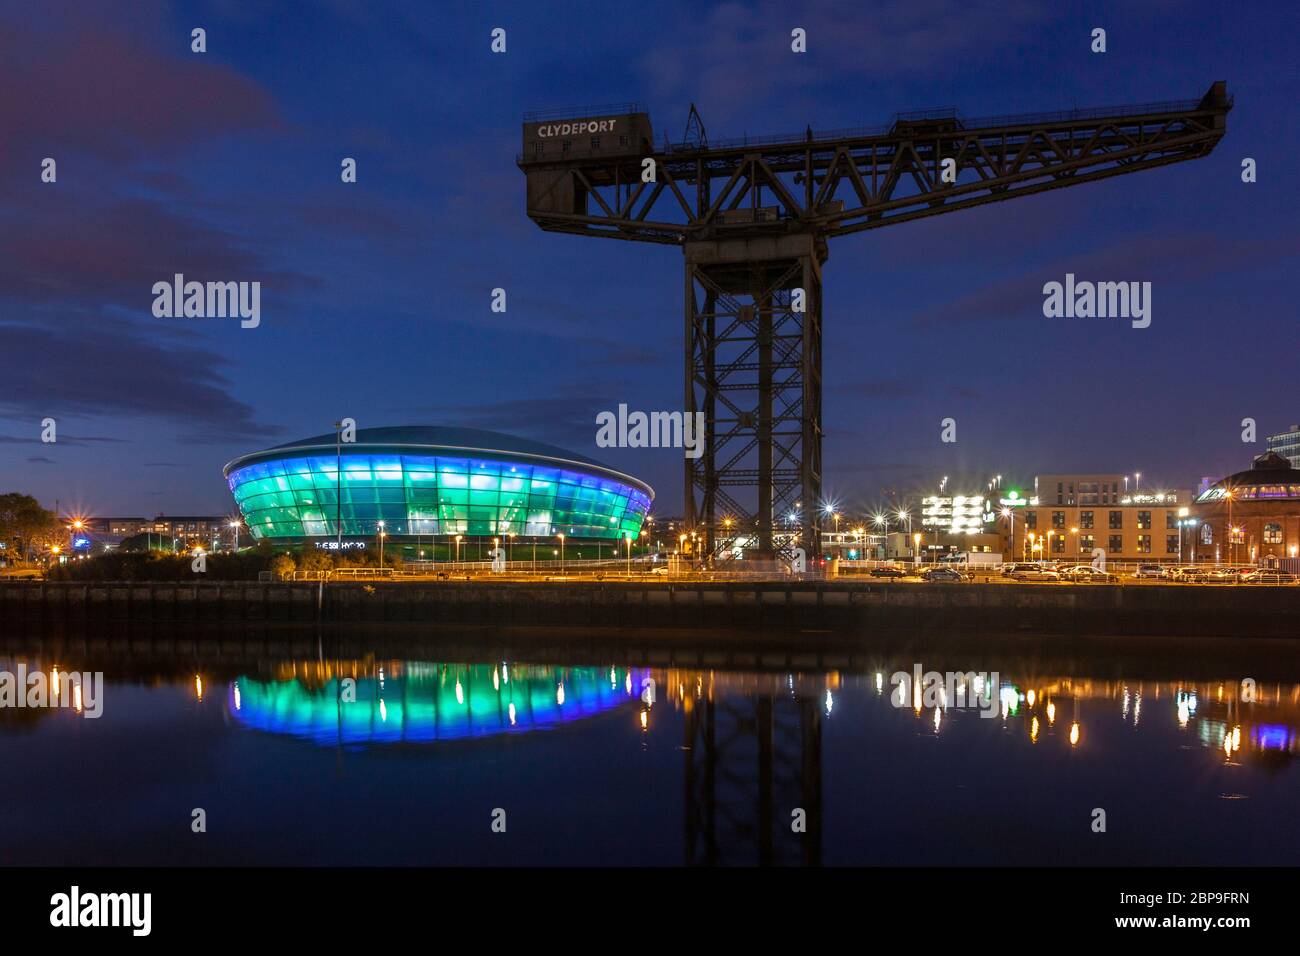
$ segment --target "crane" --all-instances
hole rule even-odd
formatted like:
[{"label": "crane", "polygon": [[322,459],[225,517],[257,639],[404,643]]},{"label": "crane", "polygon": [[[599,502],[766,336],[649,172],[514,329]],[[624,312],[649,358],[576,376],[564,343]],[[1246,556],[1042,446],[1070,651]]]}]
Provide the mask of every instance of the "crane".
[{"label": "crane", "polygon": [[518,167],[526,176],[527,214],[543,231],[680,246],[684,255],[685,412],[705,414],[704,453],[685,460],[685,521],[703,532],[707,554],[717,550],[723,520],[749,530],[755,556],[772,556],[814,542],[822,476],[822,279],[829,239],[1207,156],[1224,135],[1232,100],[1219,80],[1200,99],[967,120],[953,108],[900,113],[884,126],[710,141],[694,105],[683,141],[655,143],[648,110],[636,102],[525,115]]}]

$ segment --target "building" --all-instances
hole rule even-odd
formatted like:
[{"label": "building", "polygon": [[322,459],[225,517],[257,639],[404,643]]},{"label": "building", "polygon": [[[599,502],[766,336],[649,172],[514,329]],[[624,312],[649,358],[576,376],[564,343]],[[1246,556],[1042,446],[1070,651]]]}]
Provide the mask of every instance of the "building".
[{"label": "building", "polygon": [[461,428],[416,426],[356,430],[353,442],[341,442],[333,432],[236,458],[223,469],[232,493],[252,537],[327,549],[374,541],[382,533],[395,547],[421,540],[445,543],[458,537],[563,537],[612,541],[638,538],[655,493],[648,484],[564,449],[492,432]]},{"label": "building", "polygon": [[159,547],[170,547],[174,538],[178,547],[200,545],[211,548],[214,542],[229,544],[233,531],[230,527],[231,516],[169,516],[161,514],[152,519],[140,517],[92,517],[81,519],[84,529],[95,542],[115,546],[124,539],[143,534],[157,535],[164,541]]},{"label": "building", "polygon": [[1092,560],[1095,549],[1102,549],[1108,560],[1177,562],[1189,553],[1191,532],[1187,523],[1192,496],[1189,491],[1126,492],[1124,475],[1045,475],[1035,478],[1035,498],[1000,501],[1012,560]]},{"label": "building", "polygon": [[1300,468],[1300,425],[1292,424],[1287,432],[1267,437],[1267,451],[1276,453],[1287,459],[1292,468]]},{"label": "building", "polygon": [[1251,469],[1228,476],[1198,496],[1193,507],[1193,518],[1199,523],[1194,530],[1196,560],[1248,564],[1270,564],[1300,554],[1300,469],[1278,452],[1271,451],[1255,457]]},{"label": "building", "polygon": [[1034,495],[1044,504],[1087,507],[1117,503],[1122,494],[1129,494],[1130,476],[1119,474],[1067,474],[1063,475],[1043,475],[1036,477]]}]

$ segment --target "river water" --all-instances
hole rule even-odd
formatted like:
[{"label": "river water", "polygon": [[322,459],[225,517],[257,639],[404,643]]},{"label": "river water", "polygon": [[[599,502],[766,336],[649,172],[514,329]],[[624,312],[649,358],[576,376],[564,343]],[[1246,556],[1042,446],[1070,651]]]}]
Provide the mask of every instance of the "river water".
[{"label": "river water", "polygon": [[[1291,644],[1167,640],[1127,651],[1123,641],[914,641],[903,635],[849,642],[850,652],[796,665],[801,636],[750,664],[690,662],[698,641],[630,649],[618,639],[484,641],[473,635],[425,639],[230,634],[194,641],[191,635],[125,634],[99,639],[11,635],[0,640],[0,672],[103,672],[95,719],[86,716],[86,693],[65,707],[0,707],[0,862],[7,864],[677,865],[1294,864],[1300,857],[1300,681]],[[943,688],[923,686],[931,669],[945,678]]]}]

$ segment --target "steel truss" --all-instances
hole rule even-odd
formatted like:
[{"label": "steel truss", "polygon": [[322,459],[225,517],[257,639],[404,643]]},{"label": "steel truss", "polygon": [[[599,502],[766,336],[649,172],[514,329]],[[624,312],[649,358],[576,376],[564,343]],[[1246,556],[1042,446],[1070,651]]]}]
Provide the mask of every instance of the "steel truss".
[{"label": "steel truss", "polygon": [[[686,517],[704,523],[710,552],[729,531],[721,521],[756,530],[761,550],[771,551],[787,539],[777,530],[785,508],[798,503],[804,547],[812,547],[812,517],[821,492],[821,270],[830,238],[1207,156],[1224,135],[1232,101],[1220,81],[1199,100],[966,121],[951,109],[899,115],[888,127],[711,143],[701,134],[654,151],[654,182],[642,182],[642,157],[582,157],[518,162],[529,177],[529,215],[543,230],[681,246],[686,253],[686,397],[688,410],[704,410],[708,424],[704,455],[686,466]],[[807,291],[809,310],[796,316],[789,301],[795,287]]]}]

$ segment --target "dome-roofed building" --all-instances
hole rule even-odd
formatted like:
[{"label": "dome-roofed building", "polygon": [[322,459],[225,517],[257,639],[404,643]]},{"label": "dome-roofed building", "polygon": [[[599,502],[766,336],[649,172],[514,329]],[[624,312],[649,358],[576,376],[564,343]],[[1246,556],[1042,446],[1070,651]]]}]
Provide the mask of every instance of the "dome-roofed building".
[{"label": "dome-roofed building", "polygon": [[1255,457],[1251,469],[1228,476],[1202,492],[1195,501],[1195,516],[1200,523],[1194,530],[1197,559],[1246,564],[1271,563],[1271,559],[1294,558],[1300,553],[1300,469],[1294,468],[1287,458],[1273,451]]},{"label": "dome-roofed building", "polygon": [[414,426],[359,429],[351,443],[332,433],[299,440],[238,458],[226,465],[223,473],[253,538],[292,542],[373,539],[381,528],[392,544],[432,536],[551,536],[614,540],[637,537],[655,494],[648,484],[564,449],[498,433],[468,428]]}]

